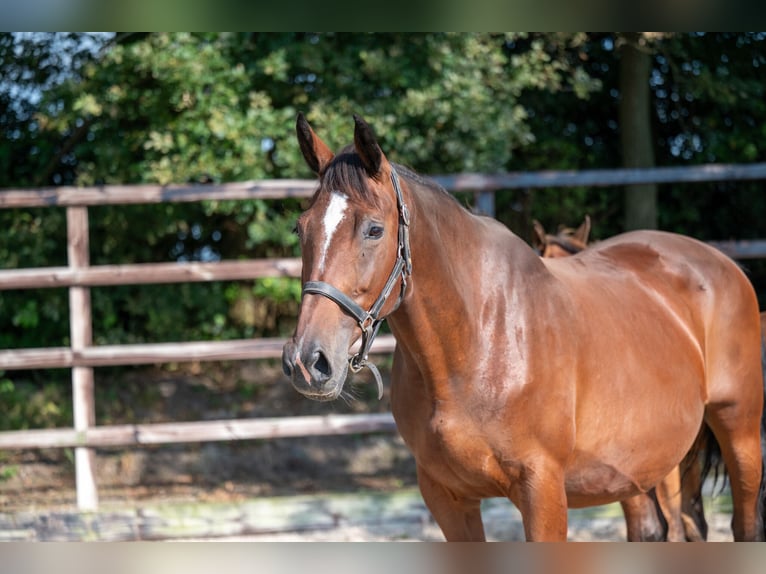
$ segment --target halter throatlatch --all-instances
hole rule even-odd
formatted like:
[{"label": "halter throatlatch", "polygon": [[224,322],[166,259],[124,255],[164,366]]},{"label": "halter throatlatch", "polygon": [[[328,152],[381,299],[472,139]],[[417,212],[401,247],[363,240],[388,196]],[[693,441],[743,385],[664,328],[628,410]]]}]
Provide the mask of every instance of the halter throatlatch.
[{"label": "halter throatlatch", "polygon": [[320,294],[333,301],[356,320],[362,332],[362,340],[359,352],[349,358],[349,367],[354,374],[366,367],[370,369],[375,377],[378,388],[378,399],[383,397],[383,385],[381,376],[376,366],[368,360],[369,351],[381,325],[385,318],[380,316],[381,311],[396,285],[401,280],[401,288],[394,310],[399,307],[404,297],[407,283],[407,276],[411,274],[412,266],[409,239],[409,228],[410,216],[401,191],[397,173],[391,165],[391,179],[396,195],[399,216],[398,225],[398,250],[396,262],[380,294],[369,310],[365,310],[350,297],[332,285],[321,281],[307,281],[303,287],[302,294]]}]

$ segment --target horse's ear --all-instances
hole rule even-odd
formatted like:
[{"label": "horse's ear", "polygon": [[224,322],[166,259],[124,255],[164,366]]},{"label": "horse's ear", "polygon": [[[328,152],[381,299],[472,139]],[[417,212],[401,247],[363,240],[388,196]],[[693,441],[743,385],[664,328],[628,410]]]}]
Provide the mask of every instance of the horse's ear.
[{"label": "horse's ear", "polygon": [[309,167],[318,175],[322,173],[328,164],[332,161],[334,154],[330,149],[315,133],[302,113],[298,113],[296,128],[297,137],[301,151]]},{"label": "horse's ear", "polygon": [[355,126],[354,139],[354,144],[356,151],[360,157],[365,168],[369,176],[373,177],[377,175],[380,171],[384,156],[382,151],[378,144],[372,129],[360,116],[354,115]]},{"label": "horse's ear", "polygon": [[544,251],[546,246],[546,234],[543,226],[538,220],[534,219],[533,222],[533,227],[535,234],[534,240],[533,247],[540,252],[541,255]]},{"label": "horse's ear", "polygon": [[583,245],[587,245],[590,231],[591,227],[591,221],[589,215],[585,215],[584,221],[578,228],[575,232],[574,235],[575,238],[582,242]]}]

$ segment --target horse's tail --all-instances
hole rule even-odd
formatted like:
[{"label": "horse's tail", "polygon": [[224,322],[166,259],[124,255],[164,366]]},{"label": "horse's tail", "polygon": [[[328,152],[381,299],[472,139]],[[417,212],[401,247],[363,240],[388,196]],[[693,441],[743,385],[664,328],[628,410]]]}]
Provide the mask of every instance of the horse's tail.
[{"label": "horse's tail", "polygon": [[702,541],[707,540],[708,526],[704,511],[703,496],[703,489],[706,481],[711,472],[715,473],[713,484],[713,490],[721,477],[723,478],[722,491],[726,484],[727,476],[719,444],[713,432],[707,424],[703,423],[689,452],[681,463],[682,483],[682,518],[687,541]]},{"label": "horse's tail", "polygon": [[720,478],[722,482],[719,493],[725,489],[728,478],[728,474],[723,459],[719,443],[709,426],[704,425],[700,432],[702,436],[700,456],[702,463],[701,476],[700,483],[703,485],[712,470],[714,474],[713,479],[713,492]]}]

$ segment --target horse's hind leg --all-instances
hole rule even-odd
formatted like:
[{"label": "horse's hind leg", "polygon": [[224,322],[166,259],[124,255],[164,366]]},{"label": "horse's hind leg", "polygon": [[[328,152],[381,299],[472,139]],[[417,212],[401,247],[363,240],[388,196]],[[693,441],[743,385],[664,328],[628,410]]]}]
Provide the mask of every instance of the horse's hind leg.
[{"label": "horse's hind leg", "polygon": [[763,376],[761,370],[761,330],[757,299],[750,283],[742,276],[737,280],[733,275],[726,285],[718,284],[715,289],[703,291],[715,295],[715,301],[709,301],[711,314],[706,321],[704,347],[707,404],[705,408],[705,420],[715,435],[730,479],[733,508],[732,527],[735,541],[751,541],[762,540],[764,535],[760,514],[762,490],[761,416],[763,411]]},{"label": "horse's hind leg", "polygon": [[762,540],[764,535],[760,514],[760,501],[762,484],[761,417],[763,410],[763,376],[761,371],[760,324],[751,325],[744,316],[739,325],[739,330],[729,329],[739,334],[738,339],[727,341],[728,347],[719,341],[717,345],[710,345],[708,356],[708,385],[709,397],[705,412],[705,419],[715,436],[729,476],[733,506],[732,528],[735,541]]},{"label": "horse's hind leg", "polygon": [[721,447],[723,457],[730,480],[733,507],[732,528],[735,541],[757,541],[763,538],[758,500],[761,483],[762,466],[759,425],[749,424],[745,426],[739,421],[752,419],[752,417],[741,417],[737,406],[729,406],[713,410],[707,418]]},{"label": "horse's hind leg", "polygon": [[665,540],[665,529],[657,512],[657,506],[652,496],[646,492],[621,501],[620,503],[626,520],[627,540],[631,542],[648,541],[660,541]]},{"label": "horse's hind leg", "polygon": [[682,514],[681,485],[681,476],[680,469],[677,465],[656,487],[656,491],[657,501],[667,523],[667,541],[672,542],[683,542],[687,540]]},{"label": "horse's hind leg", "polygon": [[480,508],[480,499],[466,499],[456,496],[442,485],[431,478],[422,468],[418,466],[417,471],[419,487],[426,505],[442,531],[447,541],[485,541],[485,536]]}]

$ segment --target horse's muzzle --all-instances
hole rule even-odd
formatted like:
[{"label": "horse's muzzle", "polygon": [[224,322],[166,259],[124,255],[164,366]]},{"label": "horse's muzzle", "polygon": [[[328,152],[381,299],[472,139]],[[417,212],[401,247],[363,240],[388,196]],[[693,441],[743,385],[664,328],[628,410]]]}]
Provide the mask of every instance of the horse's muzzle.
[{"label": "horse's muzzle", "polygon": [[316,344],[307,344],[301,350],[293,339],[284,344],[282,359],[283,372],[289,377],[294,388],[299,392],[309,398],[319,401],[326,401],[335,400],[341,393],[347,373],[348,365],[346,360],[338,361],[329,353]]}]

